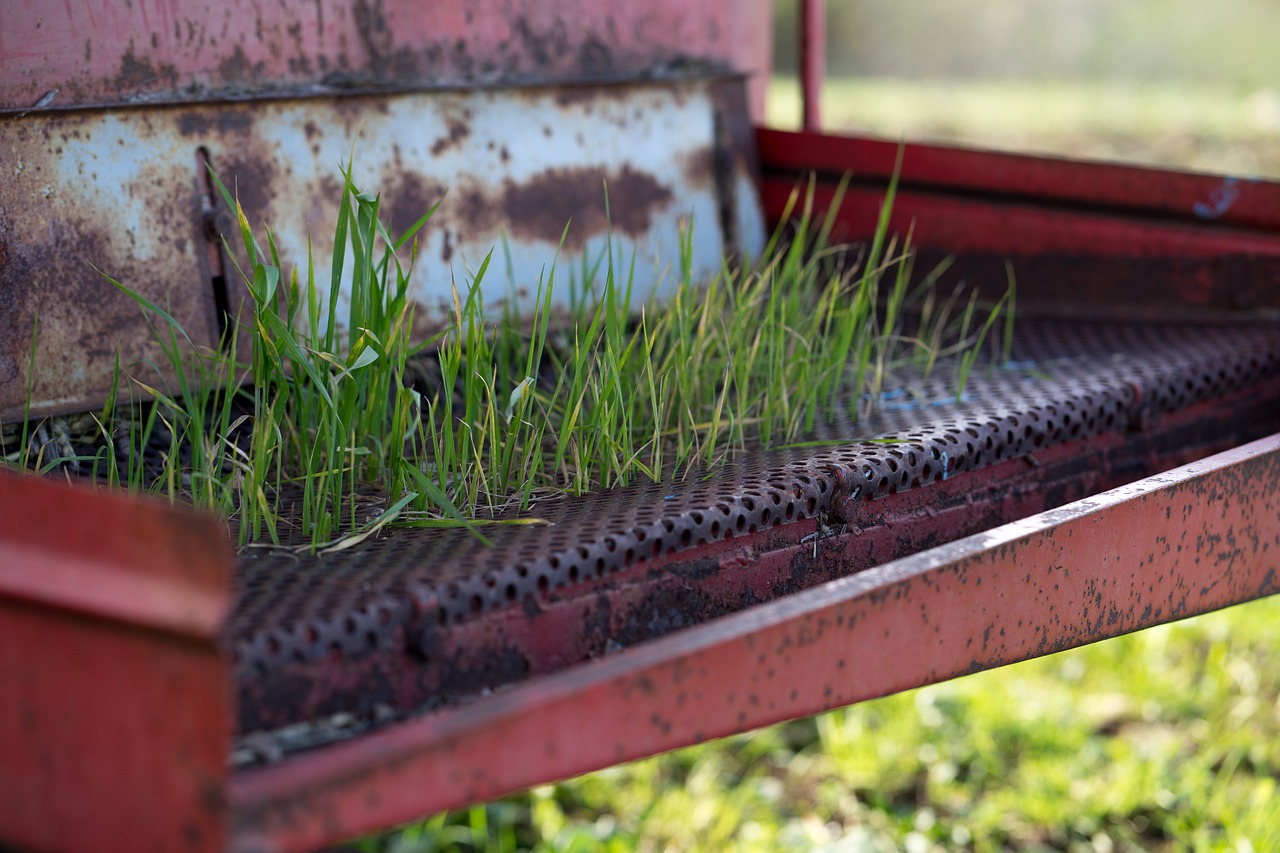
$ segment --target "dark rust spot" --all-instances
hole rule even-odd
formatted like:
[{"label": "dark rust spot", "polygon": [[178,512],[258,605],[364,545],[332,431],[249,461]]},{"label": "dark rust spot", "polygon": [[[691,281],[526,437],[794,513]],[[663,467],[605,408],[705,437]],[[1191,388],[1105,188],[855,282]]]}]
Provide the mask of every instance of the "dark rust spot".
[{"label": "dark rust spot", "polygon": [[391,233],[394,237],[398,237],[408,230],[416,221],[438,203],[445,194],[445,187],[425,180],[421,175],[409,172],[391,176],[383,175],[385,190],[382,195],[383,211]]},{"label": "dark rust spot", "polygon": [[439,156],[451,147],[459,146],[470,134],[470,126],[466,121],[459,119],[450,119],[447,123],[447,134],[437,139],[430,149],[433,156]]},{"label": "dark rust spot", "polygon": [[138,58],[135,54],[132,42],[121,59],[121,67],[114,81],[118,95],[127,95],[142,90],[154,89],[157,83],[168,83],[171,88],[176,87],[177,74],[175,68],[168,64],[157,67],[145,58]]},{"label": "dark rust spot", "polygon": [[222,59],[218,66],[218,72],[221,82],[225,84],[238,84],[249,83],[260,78],[265,75],[265,63],[261,62],[255,63],[250,62],[241,45],[237,44],[234,52]]},{"label": "dark rust spot", "polygon": [[209,118],[201,112],[187,112],[178,116],[178,128],[180,133],[185,136],[202,136],[208,133],[210,126]]},{"label": "dark rust spot", "polygon": [[598,75],[607,73],[612,71],[614,66],[612,50],[606,42],[594,37],[588,37],[579,50],[578,62],[579,68],[585,75]]},{"label": "dark rust spot", "polygon": [[238,151],[225,157],[225,166],[221,163],[215,164],[219,177],[239,202],[251,224],[258,228],[270,220],[269,214],[274,197],[271,188],[276,170],[275,160],[267,157],[253,156],[252,152]]},{"label": "dark rust spot", "polygon": [[710,148],[701,148],[682,155],[680,159],[681,172],[684,177],[686,185],[693,188],[701,188],[712,184],[716,178],[716,156],[714,150]]},{"label": "dark rust spot", "polygon": [[452,242],[452,232],[448,229],[444,229],[443,234],[443,246],[441,254],[441,259],[444,264],[448,265],[452,259],[454,252],[454,248]]},{"label": "dark rust spot", "polygon": [[590,239],[606,232],[609,225],[605,210],[606,185],[613,231],[631,236],[639,236],[650,228],[655,212],[669,204],[673,197],[672,191],[649,175],[627,165],[618,170],[606,170],[586,167],[549,169],[522,183],[506,182],[495,198],[474,187],[461,187],[458,204],[449,211],[458,218],[465,230],[483,232],[505,227],[518,239],[558,242],[566,223],[572,222],[566,244],[567,249],[579,252]]}]

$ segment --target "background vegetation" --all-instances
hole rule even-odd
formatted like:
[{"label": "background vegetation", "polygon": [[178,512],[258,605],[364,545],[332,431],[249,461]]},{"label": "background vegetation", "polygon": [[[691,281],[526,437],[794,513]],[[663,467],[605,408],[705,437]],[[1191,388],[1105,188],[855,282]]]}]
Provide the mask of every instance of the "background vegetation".
[{"label": "background vegetation", "polygon": [[[990,0],[919,0],[907,4],[885,0],[840,0],[828,3],[828,67],[832,78],[823,101],[827,128],[1087,158],[1116,159],[1280,178],[1280,51],[1274,48],[1274,34],[1280,31],[1280,5],[1266,0],[1232,0],[1213,4],[1182,0],[1135,0],[1119,3],[1102,0],[1027,0],[1015,4]],[[777,79],[770,93],[769,121],[778,126],[796,126],[800,114],[795,72],[795,0],[779,0],[775,5]]]},{"label": "background vegetation", "polygon": [[1091,851],[1280,849],[1280,649],[1274,640],[1280,600],[1271,599],[1067,652],[596,773],[364,842],[364,850],[429,851],[834,850],[838,851],[1041,850]]}]

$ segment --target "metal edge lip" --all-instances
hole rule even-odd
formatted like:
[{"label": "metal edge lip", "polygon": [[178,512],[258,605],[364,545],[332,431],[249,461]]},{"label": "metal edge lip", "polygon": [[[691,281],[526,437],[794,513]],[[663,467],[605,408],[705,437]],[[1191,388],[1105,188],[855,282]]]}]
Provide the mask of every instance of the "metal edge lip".
[{"label": "metal edge lip", "polygon": [[506,78],[449,79],[435,83],[412,85],[365,82],[355,79],[347,83],[265,87],[258,89],[231,87],[191,93],[187,96],[160,94],[86,104],[74,104],[62,106],[0,108],[0,120],[73,113],[78,114],[152,108],[206,107],[227,104],[242,104],[285,100],[340,99],[391,95],[480,92],[533,89],[576,89],[597,87],[682,85],[688,83],[745,81],[753,75],[727,67],[709,67],[702,69],[684,69],[668,70],[661,67],[647,73],[585,75]]}]

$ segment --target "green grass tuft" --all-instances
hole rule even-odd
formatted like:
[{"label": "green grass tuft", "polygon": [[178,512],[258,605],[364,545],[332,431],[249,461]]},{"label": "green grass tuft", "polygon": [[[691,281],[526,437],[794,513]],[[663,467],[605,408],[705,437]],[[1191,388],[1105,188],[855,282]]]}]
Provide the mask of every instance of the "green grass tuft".
[{"label": "green grass tuft", "polygon": [[[161,492],[219,513],[236,524],[241,542],[302,543],[313,549],[344,547],[389,524],[468,525],[529,516],[537,501],[710,469],[746,447],[797,446],[822,422],[859,420],[904,367],[925,378],[939,363],[954,363],[959,394],[1004,306],[936,296],[937,273],[913,288],[910,234],[901,240],[887,230],[897,182],[890,184],[877,229],[865,247],[832,246],[829,237],[838,200],[824,218],[813,209],[812,188],[797,187],[783,218],[789,230],[773,234],[760,258],[729,259],[708,279],[693,270],[694,222],[684,225],[671,285],[663,299],[636,300],[633,263],[609,239],[600,254],[563,267],[559,250],[538,279],[532,317],[517,317],[511,300],[486,302],[494,252],[456,284],[438,333],[424,344],[409,340],[418,308],[410,297],[418,231],[430,224],[431,208],[404,234],[392,237],[380,220],[381,197],[356,186],[346,164],[328,283],[317,283],[313,257],[287,270],[269,229],[257,231],[217,175],[214,184],[237,215],[242,255],[227,248],[249,298],[219,351],[200,349],[166,310],[108,276],[109,282],[136,300],[156,333],[172,384],[120,373],[95,429],[105,445],[93,459],[94,471],[112,483]],[[344,268],[350,275],[346,316],[337,311]],[[552,325],[553,306],[568,303],[568,320]],[[144,450],[159,445],[162,464],[147,466]],[[137,397],[151,397],[155,405],[139,408]]]}]

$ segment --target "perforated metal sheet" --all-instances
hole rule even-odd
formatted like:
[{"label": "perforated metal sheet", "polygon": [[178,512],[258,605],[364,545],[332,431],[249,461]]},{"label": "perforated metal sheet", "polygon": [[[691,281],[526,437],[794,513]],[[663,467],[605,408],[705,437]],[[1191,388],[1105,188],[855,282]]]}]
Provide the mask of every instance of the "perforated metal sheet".
[{"label": "perforated metal sheet", "polygon": [[956,403],[951,377],[940,375],[912,393],[889,391],[874,414],[858,425],[845,418],[822,426],[812,438],[829,442],[892,437],[904,444],[859,443],[741,455],[705,479],[645,484],[579,498],[544,502],[535,509],[551,526],[494,528],[488,548],[464,531],[397,530],[343,552],[322,557],[256,550],[244,553],[239,562],[240,599],[230,627],[231,645],[244,681],[293,664],[363,656],[376,650],[411,649],[423,625],[437,625],[447,630],[502,607],[540,605],[564,595],[581,594],[589,585],[647,559],[823,514],[837,520],[848,518],[857,502],[923,486],[959,473],[1101,433],[1139,429],[1156,414],[1180,409],[1275,376],[1280,362],[1280,329],[1268,327],[1021,322],[1010,363],[973,372],[961,401]]}]

